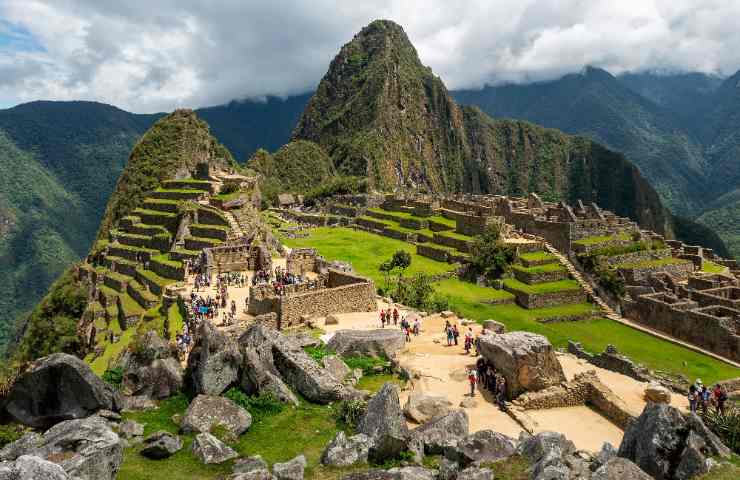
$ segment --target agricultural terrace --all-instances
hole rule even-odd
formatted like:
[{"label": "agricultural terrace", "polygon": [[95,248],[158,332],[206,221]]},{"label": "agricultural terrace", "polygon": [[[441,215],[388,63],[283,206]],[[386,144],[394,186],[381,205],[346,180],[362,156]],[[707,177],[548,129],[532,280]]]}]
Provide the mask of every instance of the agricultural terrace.
[{"label": "agricultural terrace", "polygon": [[[508,330],[525,330],[545,335],[557,347],[566,347],[568,339],[580,342],[588,351],[599,352],[612,343],[624,354],[654,370],[685,375],[688,379],[701,378],[707,385],[722,379],[740,376],[740,370],[710,357],[660,339],[605,318],[598,318],[568,322],[542,323],[537,319],[555,316],[576,316],[593,310],[594,306],[585,302],[538,309],[525,309],[514,303],[492,304],[512,297],[510,292],[477,286],[457,279],[446,279],[435,284],[436,291],[449,299],[451,308],[460,316],[478,321],[493,319],[505,324]],[[412,261],[405,275],[412,275],[416,273],[437,274],[450,270],[452,265],[416,255],[414,246],[406,242],[367,232],[343,227],[321,227],[308,230],[308,236],[303,238],[280,238],[288,247],[312,247],[327,259],[351,262],[357,272],[373,279],[378,285],[382,285],[383,276],[378,267],[399,249],[411,253]],[[547,253],[537,252],[524,255],[531,260],[550,260]],[[563,286],[570,287],[570,283],[566,280]],[[508,281],[515,286],[521,285]]]}]

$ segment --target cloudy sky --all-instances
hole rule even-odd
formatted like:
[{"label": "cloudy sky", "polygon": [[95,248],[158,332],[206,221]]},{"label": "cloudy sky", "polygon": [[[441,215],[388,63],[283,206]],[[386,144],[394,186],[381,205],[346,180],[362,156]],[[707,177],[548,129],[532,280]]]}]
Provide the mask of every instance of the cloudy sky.
[{"label": "cloudy sky", "polygon": [[75,99],[103,101],[134,112],[168,111],[178,107],[198,107],[224,103],[232,99],[295,94],[314,89],[335,53],[364,25],[377,18],[389,18],[403,25],[424,62],[443,78],[449,88],[475,88],[483,85],[550,79],[581,70],[584,65],[600,66],[614,73],[626,71],[700,71],[728,76],[740,68],[740,0],[500,0],[474,1],[424,0],[302,1],[280,0],[0,0],[0,107],[38,99]]}]

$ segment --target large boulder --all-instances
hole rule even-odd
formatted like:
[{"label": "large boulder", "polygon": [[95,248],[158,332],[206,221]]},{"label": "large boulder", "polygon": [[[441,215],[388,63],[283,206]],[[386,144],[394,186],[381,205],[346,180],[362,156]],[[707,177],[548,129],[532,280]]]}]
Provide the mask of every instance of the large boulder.
[{"label": "large boulder", "polygon": [[455,480],[493,480],[494,478],[493,472],[488,468],[479,467],[475,466],[471,466],[461,471],[457,476]]},{"label": "large boulder", "polygon": [[18,422],[36,428],[45,429],[65,420],[85,418],[102,409],[120,411],[120,397],[112,388],[98,377],[85,362],[71,355],[60,353],[56,353],[38,360],[15,382],[8,395],[4,405],[4,410]]},{"label": "large boulder", "polygon": [[188,367],[189,377],[196,394],[219,395],[232,385],[238,383],[239,373],[243,358],[235,341],[227,334],[218,330],[208,322],[203,322],[198,331],[197,340],[188,358]]},{"label": "large boulder", "polygon": [[123,393],[128,396],[153,399],[164,399],[181,390],[183,386],[183,371],[175,347],[164,341],[155,331],[148,331],[141,341],[137,342],[137,349],[127,351],[121,361],[124,373],[122,381]]},{"label": "large boulder", "polygon": [[203,464],[219,464],[237,457],[238,455],[235,451],[226,445],[213,435],[206,433],[200,433],[195,438],[192,444],[192,452]]},{"label": "large boulder", "polygon": [[676,408],[660,403],[648,403],[640,416],[627,427],[618,452],[619,456],[630,460],[657,480],[686,479],[707,472],[711,463],[707,460],[714,456],[729,458],[730,452],[713,433],[706,428],[700,418],[692,413],[684,416]]},{"label": "large boulder", "polygon": [[145,438],[143,442],[143,447],[139,453],[148,458],[158,460],[167,458],[173,455],[183,448],[183,443],[180,437],[164,431],[158,431]]},{"label": "large boulder", "polygon": [[507,384],[507,397],[512,399],[527,391],[537,391],[551,386],[558,385],[566,380],[563,370],[556,357],[554,349],[546,337],[533,333],[516,331],[502,334],[488,334],[480,337],[480,353],[505,377]]},{"label": "large boulder", "polygon": [[421,424],[429,421],[435,418],[443,416],[451,411],[453,404],[444,395],[438,395],[419,393],[413,393],[408,398],[403,410],[407,418]]},{"label": "large boulder", "polygon": [[342,356],[367,356],[383,358],[391,358],[405,347],[405,338],[400,329],[392,328],[387,329],[365,330],[338,330],[332,337],[327,346],[331,350]]},{"label": "large boulder", "polygon": [[387,471],[392,475],[394,480],[435,480],[436,476],[436,472],[419,466],[408,466],[392,468]]},{"label": "large boulder", "polygon": [[464,467],[476,462],[479,464],[484,463],[491,463],[511,456],[517,451],[513,440],[503,434],[489,430],[480,430],[458,441],[457,445],[446,448],[444,453],[446,458],[457,462]]},{"label": "large boulder", "polygon": [[297,401],[285,385],[289,385],[312,402],[323,404],[355,397],[356,393],[353,389],[346,387],[330,375],[298,345],[279,332],[262,324],[256,324],[248,329],[239,339],[239,346],[244,360],[241,383],[250,392],[259,393],[265,391],[271,392],[282,400]]},{"label": "large boulder", "polygon": [[68,420],[57,424],[42,435],[29,434],[3,449],[3,461],[14,461],[24,455],[34,456],[57,463],[72,477],[77,477],[82,480],[111,480],[115,478],[123,459],[123,444],[120,438],[111,428],[108,422],[96,415],[83,419]]},{"label": "large boulder", "polygon": [[654,382],[650,382],[647,386],[644,391],[645,400],[650,402],[657,403],[661,403],[670,404],[671,400],[671,393],[666,387]]},{"label": "large boulder", "polygon": [[398,385],[386,383],[377,394],[372,397],[368,404],[366,413],[361,419],[357,427],[357,432],[367,435],[371,440],[372,444],[369,453],[370,460],[382,462],[388,459],[396,458],[408,448],[409,431],[400,405]]},{"label": "large boulder", "polygon": [[457,447],[458,443],[463,439],[469,435],[469,421],[466,411],[459,410],[448,413],[446,416],[439,417],[411,431],[411,443],[422,446],[425,454],[431,455],[444,453],[445,449]]},{"label": "large boulder", "polygon": [[560,457],[562,457],[573,454],[576,450],[574,443],[566,438],[563,434],[555,432],[542,432],[532,436],[525,435],[521,438],[517,449],[517,453],[527,459],[531,465],[536,463],[548,456],[555,454]]},{"label": "large boulder", "polygon": [[355,464],[367,463],[369,451],[371,443],[369,437],[362,433],[348,437],[343,431],[339,431],[323,452],[321,459],[321,463],[325,465],[338,466],[349,466]]},{"label": "large boulder", "polygon": [[352,371],[350,369],[338,355],[327,355],[321,359],[323,368],[338,382],[344,382]]},{"label": "large boulder", "polygon": [[36,456],[25,455],[18,458],[13,462],[4,463],[0,463],[0,480],[71,480],[71,478],[60,465],[43,459]]},{"label": "large boulder", "polygon": [[487,330],[488,332],[497,334],[501,334],[505,333],[506,329],[505,325],[501,323],[491,319],[483,321],[483,329]]},{"label": "large boulder", "polygon": [[236,437],[248,430],[252,423],[252,416],[243,408],[227,398],[207,395],[198,395],[190,404],[182,419],[181,428],[182,432],[187,433],[193,432],[208,433],[216,426],[220,426],[227,430],[230,435]]},{"label": "large boulder", "polygon": [[300,455],[287,462],[273,464],[273,474],[276,480],[303,480],[304,476],[304,472],[307,462],[303,455]]},{"label": "large boulder", "polygon": [[652,480],[652,478],[631,461],[624,458],[616,457],[609,460],[592,474],[591,480]]}]

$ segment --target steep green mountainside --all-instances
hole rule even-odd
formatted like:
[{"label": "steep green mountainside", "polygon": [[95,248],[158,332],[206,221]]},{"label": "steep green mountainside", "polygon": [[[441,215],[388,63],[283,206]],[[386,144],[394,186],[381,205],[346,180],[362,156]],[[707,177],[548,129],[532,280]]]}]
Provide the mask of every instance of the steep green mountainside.
[{"label": "steep green mountainside", "polygon": [[295,130],[293,138],[313,141],[325,148],[338,171],[343,174],[368,176],[374,188],[420,187],[435,192],[460,191],[522,194],[533,190],[554,200],[581,197],[584,201],[598,200],[602,206],[637,219],[644,225],[660,232],[672,233],[671,216],[662,205],[654,190],[644,181],[636,168],[619,155],[586,140],[574,138],[525,123],[494,121],[479,111],[460,108],[452,99],[441,80],[420,63],[416,52],[401,27],[390,21],[376,21],[367,26],[340,50],[307,106]]},{"label": "steep green mountainside", "polygon": [[716,186],[716,190],[723,194],[737,188],[740,182],[740,71],[723,82],[712,97],[711,102],[712,109],[703,117],[703,127],[700,131],[705,142],[707,155],[711,167],[711,174]]},{"label": "steep green mountainside", "polygon": [[740,257],[740,188],[728,193],[711,203],[705,212],[696,219],[698,223],[705,226],[718,233],[729,249],[736,257]]},{"label": "steep green mountainside", "polygon": [[586,135],[607,146],[621,152],[636,164],[674,212],[686,215],[698,212],[701,207],[700,200],[707,190],[706,162],[696,141],[683,131],[670,113],[624,86],[616,78],[602,70],[587,67],[583,73],[568,75],[556,81],[524,85],[511,85],[499,87],[488,87],[479,91],[459,91],[454,94],[460,103],[477,105],[491,116],[522,119],[548,127],[557,128],[569,133]]},{"label": "steep green mountainside", "polygon": [[[99,246],[103,245],[110,229],[123,217],[131,214],[134,209],[141,206],[147,193],[159,188],[165,179],[190,177],[200,164],[207,163],[211,166],[231,171],[238,166],[228,150],[215,140],[209,131],[208,125],[191,110],[178,110],[157,121],[136,144],[110,198],[100,225]],[[75,331],[80,314],[85,308],[86,298],[74,281],[70,270],[51,286],[44,298],[33,310],[22,327],[23,336],[17,347],[18,359],[27,360],[59,350],[76,352],[77,344]],[[69,266],[80,253],[72,252],[62,266]],[[59,222],[71,215],[59,213]],[[67,212],[74,211],[73,206],[66,206]],[[65,208],[64,203],[60,202],[59,208]]]}]

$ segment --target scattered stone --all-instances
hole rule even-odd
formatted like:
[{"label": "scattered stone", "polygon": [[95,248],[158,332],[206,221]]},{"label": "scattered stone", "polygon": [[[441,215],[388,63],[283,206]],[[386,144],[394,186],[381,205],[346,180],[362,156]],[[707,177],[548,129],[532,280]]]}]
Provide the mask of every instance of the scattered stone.
[{"label": "scattered stone", "polygon": [[192,445],[192,452],[203,464],[219,464],[237,457],[237,453],[214,436],[208,433],[200,433],[195,438]]},{"label": "scattered stone", "polygon": [[330,443],[322,454],[321,463],[325,465],[342,466],[347,466],[359,463],[367,463],[370,446],[370,438],[366,435],[361,433],[347,438],[345,433],[340,431]]},{"label": "scattered stone", "polygon": [[506,329],[505,325],[501,323],[491,319],[483,321],[483,329],[496,334],[500,334],[505,333]]},{"label": "scattered stone", "polygon": [[101,417],[92,416],[87,418],[64,421],[57,424],[42,435],[29,434],[3,448],[1,452],[2,460],[11,462],[24,455],[29,455],[51,460],[60,465],[70,477],[76,477],[82,480],[114,480],[123,460],[123,447],[121,439],[111,428],[109,423]]},{"label": "scattered stone", "polygon": [[121,361],[124,373],[122,383],[123,394],[157,400],[167,398],[182,389],[184,380],[184,372],[178,357],[177,350],[153,331],[149,331],[137,345],[137,349],[126,351]]},{"label": "scattered stone", "polygon": [[542,432],[532,436],[528,436],[521,438],[516,452],[526,458],[530,464],[535,464],[545,457],[554,453],[558,456],[572,455],[576,450],[575,445],[562,434],[555,432]]},{"label": "scattered stone", "polygon": [[671,394],[669,390],[665,387],[655,382],[652,382],[645,388],[644,393],[645,398],[648,402],[670,404],[671,400]]},{"label": "scattered stone", "polygon": [[248,457],[236,460],[232,469],[233,473],[248,473],[257,470],[268,470],[268,465],[262,458],[259,454],[254,456]]},{"label": "scattered stone", "polygon": [[243,408],[227,398],[207,395],[198,395],[191,403],[186,411],[181,423],[181,430],[185,433],[195,432],[210,433],[214,427],[221,426],[227,430],[231,436],[237,437],[249,429],[252,423],[252,416]]},{"label": "scattered stone", "polygon": [[120,424],[118,429],[119,433],[122,437],[126,439],[130,439],[134,437],[143,436],[144,432],[144,426],[136,421],[131,420],[127,420]]},{"label": "scattered stone", "polygon": [[220,395],[230,386],[238,382],[239,376],[239,369],[242,363],[243,359],[236,342],[228,335],[214,327],[208,322],[203,322],[198,331],[197,340],[188,358],[188,370],[191,374],[192,383],[196,393],[210,395]]},{"label": "scattered stone", "polygon": [[650,476],[628,459],[618,457],[614,457],[595,471],[591,477],[591,480],[653,480]]},{"label": "scattered stone", "polygon": [[148,397],[144,395],[136,396],[132,396],[122,395],[122,411],[138,411],[151,409],[156,408],[156,404],[153,400]]},{"label": "scattered stone", "polygon": [[376,395],[368,402],[367,411],[358,424],[356,432],[366,434],[371,440],[372,444],[369,451],[369,460],[381,462],[390,458],[397,458],[407,447],[409,432],[400,404],[397,385],[387,382]]},{"label": "scattered stone", "polygon": [[460,324],[463,326],[466,326],[474,324],[475,322],[471,320],[467,319],[463,318],[465,319],[460,320]]},{"label": "scattered stone", "polygon": [[344,382],[346,378],[351,372],[349,368],[339,356],[335,355],[329,355],[322,358],[322,366],[333,378],[339,382]]},{"label": "scattered stone", "polygon": [[121,402],[119,395],[107,384],[94,374],[88,364],[74,356],[62,353],[56,353],[37,360],[15,383],[8,394],[4,404],[4,410],[19,423],[43,430],[65,420],[85,418],[102,409],[119,411]]},{"label": "scattered stone", "polygon": [[417,466],[409,466],[407,467],[398,467],[388,470],[394,480],[435,480],[435,471],[429,470],[425,468]]},{"label": "scattered stone", "polygon": [[265,469],[266,470],[257,470],[247,473],[243,473],[233,474],[228,477],[229,480],[275,480],[275,478],[269,471]]},{"label": "scattered stone", "polygon": [[445,396],[420,393],[415,393],[410,395],[404,407],[403,411],[407,418],[421,424],[438,417],[443,416],[450,412],[452,408],[452,404]]},{"label": "scattered stone", "polygon": [[333,351],[342,356],[368,356],[380,358],[391,358],[405,347],[405,338],[400,329],[394,328],[387,329],[365,330],[338,330],[332,337],[327,346],[328,349]]},{"label": "scattered stone", "polygon": [[5,480],[72,480],[66,471],[59,465],[55,463],[41,458],[37,456],[23,455],[15,460],[14,462],[0,463],[0,479]]},{"label": "scattered stone", "polygon": [[98,416],[112,422],[116,423],[121,422],[122,418],[122,416],[118,413],[108,410],[99,410],[97,413]]},{"label": "scattered stone", "polygon": [[458,473],[456,480],[493,480],[494,478],[493,472],[489,468],[485,468],[474,466],[472,466],[465,469]]},{"label": "scattered stone", "polygon": [[325,325],[337,325],[339,324],[339,320],[337,316],[332,314],[325,317]]},{"label": "scattered stone", "polygon": [[357,472],[346,475],[342,477],[342,480],[398,480],[398,476],[396,474],[386,470],[374,469],[361,472]]},{"label": "scattered stone", "polygon": [[262,324],[256,324],[249,328],[238,340],[244,359],[241,384],[249,392],[259,393],[265,391],[273,393],[277,398],[297,404],[297,400],[287,386],[291,386],[309,400],[316,403],[325,404],[335,401],[356,397],[357,393],[351,387],[346,387],[331,376],[301,348],[289,340],[281,333]]},{"label": "scattered stone", "polygon": [[469,397],[467,397],[462,400],[459,405],[462,408],[474,408],[478,406],[478,402],[475,398]]},{"label": "scattered stone", "polygon": [[435,419],[415,429],[411,433],[411,438],[413,442],[420,445],[423,449],[423,453],[431,455],[444,453],[445,449],[452,448],[456,448],[459,442],[469,435],[469,422],[467,413],[459,410],[451,412],[444,416]]},{"label": "scattered stone", "polygon": [[459,464],[444,457],[440,461],[439,465],[438,480],[456,480],[459,470]]},{"label": "scattered stone", "polygon": [[143,440],[144,445],[140,453],[147,458],[158,460],[167,458],[171,456],[181,449],[183,445],[180,437],[164,431],[159,431],[150,435]]},{"label": "scattered stone", "polygon": [[629,425],[625,431],[618,455],[632,461],[648,474],[658,480],[674,478],[683,479],[708,472],[709,467],[707,459],[714,456],[729,458],[730,452],[713,433],[706,428],[699,417],[692,413],[684,417],[676,408],[660,403],[648,403],[640,416]]},{"label": "scattered stone", "polygon": [[277,463],[273,464],[273,474],[277,480],[303,480],[304,476],[304,471],[307,464],[305,457],[302,454],[289,461],[284,463]]},{"label": "scattered stone", "polygon": [[598,468],[606,464],[608,461],[617,456],[617,450],[608,442],[604,442],[601,449],[598,454],[594,457],[593,462],[594,468]]},{"label": "scattered stone", "polygon": [[489,463],[506,458],[512,455],[517,451],[513,440],[500,433],[489,430],[480,430],[458,441],[456,446],[449,446],[444,449],[444,456],[451,460],[456,461],[462,466],[467,466],[475,462],[482,463]]},{"label": "scattered stone", "polygon": [[441,317],[447,319],[456,317],[456,314],[453,312],[448,310],[446,311],[442,311],[440,314]]},{"label": "scattered stone", "polygon": [[296,343],[300,348],[313,347],[318,347],[322,345],[322,341],[320,339],[308,334],[304,333],[300,333],[298,334],[289,336],[289,339]]},{"label": "scattered stone", "polygon": [[507,395],[510,400],[527,391],[537,391],[566,381],[563,370],[555,355],[555,351],[549,341],[544,336],[528,332],[511,332],[497,335],[489,334],[480,337],[480,346],[481,354],[499,370],[506,380]]}]

